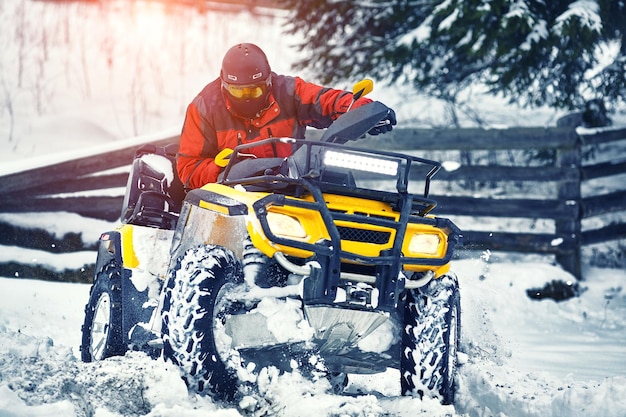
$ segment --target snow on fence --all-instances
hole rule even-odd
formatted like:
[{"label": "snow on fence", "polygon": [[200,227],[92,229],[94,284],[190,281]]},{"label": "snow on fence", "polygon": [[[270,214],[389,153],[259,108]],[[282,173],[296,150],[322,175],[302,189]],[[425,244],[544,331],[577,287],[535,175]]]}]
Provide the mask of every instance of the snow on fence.
[{"label": "snow on fence", "polygon": [[[433,213],[452,217],[464,232],[464,249],[469,250],[551,254],[568,271],[581,278],[581,250],[583,246],[618,240],[626,238],[626,187],[624,179],[618,176],[626,173],[626,156],[618,150],[626,148],[626,129],[576,130],[569,128],[530,128],[476,129],[396,129],[389,134],[361,141],[358,145],[405,151],[445,162],[444,167],[436,176],[431,195],[439,204]],[[15,172],[0,172],[0,213],[71,211],[83,216],[114,221],[120,217],[123,193],[120,187],[126,186],[129,165],[138,146],[142,143],[161,145],[176,142],[178,135],[165,135],[120,143],[114,150],[102,150],[83,156]],[[10,237],[20,233],[3,233],[0,244],[15,244]],[[505,231],[491,224],[507,225]],[[502,218],[513,219],[504,224]]]}]

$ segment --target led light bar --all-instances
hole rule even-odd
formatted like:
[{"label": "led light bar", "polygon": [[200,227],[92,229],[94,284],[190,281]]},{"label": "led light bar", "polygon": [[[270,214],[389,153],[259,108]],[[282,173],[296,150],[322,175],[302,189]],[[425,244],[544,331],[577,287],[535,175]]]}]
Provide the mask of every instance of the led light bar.
[{"label": "led light bar", "polygon": [[377,158],[351,153],[340,152],[328,150],[324,153],[323,165],[336,167],[376,173],[385,175],[396,176],[398,171],[399,163],[393,160]]}]

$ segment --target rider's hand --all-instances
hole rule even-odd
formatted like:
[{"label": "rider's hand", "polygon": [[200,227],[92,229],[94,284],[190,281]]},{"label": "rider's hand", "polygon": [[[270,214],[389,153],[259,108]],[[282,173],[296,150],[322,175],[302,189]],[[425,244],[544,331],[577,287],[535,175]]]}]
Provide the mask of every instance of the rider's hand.
[{"label": "rider's hand", "polygon": [[228,164],[231,156],[234,150],[229,148],[225,148],[219,152],[214,158],[214,162],[218,167],[223,168]]},{"label": "rider's hand", "polygon": [[371,135],[376,135],[388,132],[392,130],[393,126],[395,126],[397,122],[396,118],[395,113],[392,109],[389,109],[387,116],[378,123],[372,128],[367,133]]}]

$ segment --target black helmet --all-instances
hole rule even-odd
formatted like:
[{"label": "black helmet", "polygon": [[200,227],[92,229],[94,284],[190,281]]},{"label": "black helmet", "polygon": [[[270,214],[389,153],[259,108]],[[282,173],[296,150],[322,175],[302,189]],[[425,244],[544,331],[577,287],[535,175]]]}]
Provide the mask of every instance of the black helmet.
[{"label": "black helmet", "polygon": [[246,117],[253,117],[269,106],[269,97],[271,82],[271,69],[265,54],[258,46],[250,43],[242,43],[230,48],[223,58],[220,76],[222,83],[223,90],[229,98],[233,108],[238,115]]}]

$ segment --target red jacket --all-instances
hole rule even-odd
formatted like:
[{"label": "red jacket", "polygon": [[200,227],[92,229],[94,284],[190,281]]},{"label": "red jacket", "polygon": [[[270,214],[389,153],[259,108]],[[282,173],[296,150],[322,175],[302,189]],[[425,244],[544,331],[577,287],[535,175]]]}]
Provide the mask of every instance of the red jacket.
[{"label": "red jacket", "polygon": [[[229,109],[231,104],[224,97],[221,90],[221,82],[219,78],[208,84],[194,99],[188,107],[181,135],[180,146],[177,156],[177,168],[180,179],[187,188],[198,188],[207,183],[216,181],[221,170],[214,162],[214,157],[225,148],[234,149],[237,145],[274,137],[304,138],[305,127],[326,128],[340,115],[345,112],[352,101],[352,94],[346,91],[332,89],[306,82],[298,77],[285,76],[272,73],[272,89],[270,97],[270,105],[258,118],[246,119],[233,115]],[[256,148],[255,152],[259,157],[278,156],[288,156],[291,152],[291,145],[281,144],[274,149],[269,145],[262,149]],[[357,107],[372,101],[367,98],[361,98],[352,107]]]}]

